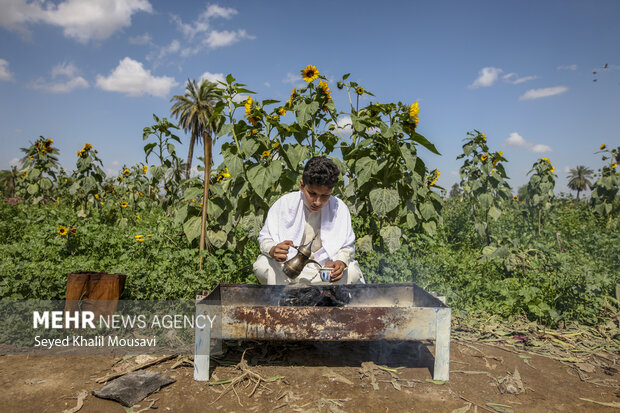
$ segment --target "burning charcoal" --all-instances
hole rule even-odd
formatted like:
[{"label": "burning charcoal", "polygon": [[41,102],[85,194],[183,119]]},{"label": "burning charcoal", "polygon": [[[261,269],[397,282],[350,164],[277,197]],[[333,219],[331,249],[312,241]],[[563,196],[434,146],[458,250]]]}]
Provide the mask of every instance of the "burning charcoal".
[{"label": "burning charcoal", "polygon": [[338,286],[311,286],[309,287],[299,287],[284,289],[283,296],[279,301],[279,305],[284,306],[311,306],[334,307],[339,307],[344,306],[350,302],[350,293],[345,289]]}]

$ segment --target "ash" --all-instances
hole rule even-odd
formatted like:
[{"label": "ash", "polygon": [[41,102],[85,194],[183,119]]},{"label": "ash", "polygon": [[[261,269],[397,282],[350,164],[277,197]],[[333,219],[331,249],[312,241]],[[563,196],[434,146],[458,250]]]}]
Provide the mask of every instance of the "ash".
[{"label": "ash", "polygon": [[278,305],[283,306],[306,306],[310,307],[314,306],[325,307],[342,307],[348,304],[351,299],[351,294],[347,289],[337,285],[331,286],[315,286],[301,287],[285,288],[282,296],[279,301]]}]

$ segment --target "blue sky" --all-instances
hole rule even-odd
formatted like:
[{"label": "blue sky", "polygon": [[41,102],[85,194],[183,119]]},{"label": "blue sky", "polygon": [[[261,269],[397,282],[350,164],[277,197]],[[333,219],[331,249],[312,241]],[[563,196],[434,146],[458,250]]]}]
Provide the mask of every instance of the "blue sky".
[{"label": "blue sky", "polygon": [[[603,142],[610,146],[620,144],[620,1],[386,1],[224,1],[220,2],[144,0],[0,0],[0,169],[8,168],[21,156],[20,149],[42,135],[53,139],[61,152],[60,161],[69,171],[75,167],[75,154],[87,141],[98,149],[108,174],[117,174],[121,167],[144,161],[142,129],[152,124],[152,114],[170,118],[170,97],[183,93],[186,79],[217,78],[230,73],[257,93],[258,99],[287,99],[292,87],[303,83],[298,71],[312,63],[333,83],[346,73],[376,96],[376,101],[420,102],[420,124],[418,130],[436,145],[442,157],[421,149],[421,155],[429,167],[443,171],[438,183],[448,189],[457,180],[460,163],[456,159],[467,131],[477,129],[486,133],[491,150],[502,150],[509,161],[507,169],[513,189],[527,182],[527,172],[539,157],[550,157],[558,175],[556,192],[566,191],[566,170],[580,164],[596,169],[601,166],[600,155],[593,154]],[[333,97],[339,110],[347,110],[348,98],[332,84]],[[177,150],[186,157],[185,144]],[[185,143],[186,133],[179,134]]]}]

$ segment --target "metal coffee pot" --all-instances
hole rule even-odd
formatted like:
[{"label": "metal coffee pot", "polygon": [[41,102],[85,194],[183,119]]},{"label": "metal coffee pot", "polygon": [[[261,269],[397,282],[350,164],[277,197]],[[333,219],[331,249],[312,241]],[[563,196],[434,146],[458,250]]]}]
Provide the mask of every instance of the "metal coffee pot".
[{"label": "metal coffee pot", "polygon": [[313,239],[308,243],[297,247],[293,246],[293,248],[297,249],[298,251],[297,255],[291,259],[283,263],[283,271],[289,278],[294,279],[299,276],[299,275],[305,266],[308,262],[313,262],[318,263],[310,258],[311,254],[311,245],[318,232]]}]

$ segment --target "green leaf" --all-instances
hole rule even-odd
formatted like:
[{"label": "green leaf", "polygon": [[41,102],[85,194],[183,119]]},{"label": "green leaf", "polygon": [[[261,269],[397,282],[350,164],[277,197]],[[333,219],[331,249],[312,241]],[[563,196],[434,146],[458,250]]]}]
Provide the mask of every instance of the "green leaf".
[{"label": "green leaf", "polygon": [[359,251],[363,253],[367,253],[372,252],[373,248],[372,240],[372,236],[368,234],[356,240],[356,247]]},{"label": "green leaf", "polygon": [[437,213],[434,206],[432,202],[428,201],[426,201],[421,205],[419,206],[419,210],[423,218],[428,221],[429,220],[437,215]]},{"label": "green leaf", "polygon": [[27,191],[30,195],[35,195],[39,190],[39,186],[37,183],[33,183],[28,186]]},{"label": "green leaf", "polygon": [[285,153],[288,158],[292,168],[296,170],[301,165],[308,155],[310,149],[304,145],[296,144],[294,145],[285,145]]},{"label": "green leaf", "polygon": [[399,205],[399,200],[398,193],[395,189],[377,188],[369,192],[370,201],[374,212],[380,217],[386,216],[389,212],[393,210]]},{"label": "green leaf", "polygon": [[[411,150],[412,146],[410,143],[407,142],[400,145],[401,155],[402,155],[408,170],[413,172],[415,170],[417,155]],[[414,151],[416,149],[413,147]]]},{"label": "green leaf", "polygon": [[373,171],[377,165],[377,161],[372,159],[369,157],[362,157],[356,161],[354,167],[357,177],[357,184],[359,188],[364,184],[369,181],[372,175]]},{"label": "green leaf", "polygon": [[244,138],[241,141],[241,149],[247,157],[251,157],[252,156],[256,153],[260,146],[260,144],[258,140],[253,138],[250,139]]},{"label": "green leaf", "polygon": [[233,74],[228,74],[226,77],[226,83],[230,85],[236,80],[232,75]]},{"label": "green leaf", "polygon": [[183,225],[183,230],[190,244],[196,238],[200,237],[201,231],[201,216],[195,216],[186,221]]},{"label": "green leaf", "polygon": [[229,154],[224,157],[225,162],[224,163],[232,177],[237,177],[243,173],[243,162],[240,157],[236,155]]},{"label": "green leaf", "polygon": [[481,237],[485,237],[486,235],[486,223],[480,223],[476,222],[475,225],[476,230]]},{"label": "green leaf", "polygon": [[428,221],[422,223],[422,227],[426,233],[432,236],[435,234],[436,230],[436,225],[435,221]]},{"label": "green leaf", "polygon": [[402,235],[401,229],[395,226],[387,226],[380,229],[380,234],[384,241],[384,243],[387,247],[390,253],[393,253],[400,248],[401,244],[400,239]]},{"label": "green leaf", "polygon": [[253,213],[249,213],[242,218],[240,223],[241,228],[246,232],[248,237],[253,237],[251,238],[257,237],[259,233],[263,226],[263,219],[262,215],[257,215]]},{"label": "green leaf", "polygon": [[425,137],[421,135],[416,132],[412,136],[412,140],[419,143],[427,149],[432,152],[438,155],[441,155],[433,144],[428,141]]},{"label": "green leaf", "polygon": [[51,180],[48,178],[45,177],[41,179],[39,183],[41,188],[41,189],[46,190],[51,189],[53,185]]},{"label": "green leaf", "polygon": [[213,232],[215,231],[208,230],[207,232],[207,236],[209,241],[214,247],[218,248],[222,248],[226,243],[227,238],[227,234],[226,232],[221,230],[217,231]]},{"label": "green leaf", "polygon": [[27,175],[27,179],[32,181],[33,180],[37,179],[41,174],[41,172],[40,170],[36,168],[33,168],[29,170]]},{"label": "green leaf", "polygon": [[266,191],[279,179],[282,172],[282,168],[279,162],[274,161],[268,166],[256,165],[249,169],[247,173],[248,179],[256,193],[262,198],[264,198]]},{"label": "green leaf", "polygon": [[514,409],[511,406],[494,403],[486,403],[486,405],[490,407],[496,411],[502,413],[514,413]]},{"label": "green leaf", "polygon": [[500,217],[501,213],[501,210],[498,209],[494,206],[492,206],[489,210],[489,215],[492,219],[496,220]]}]

